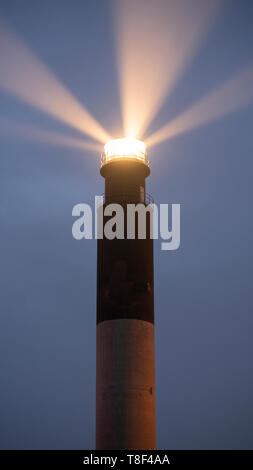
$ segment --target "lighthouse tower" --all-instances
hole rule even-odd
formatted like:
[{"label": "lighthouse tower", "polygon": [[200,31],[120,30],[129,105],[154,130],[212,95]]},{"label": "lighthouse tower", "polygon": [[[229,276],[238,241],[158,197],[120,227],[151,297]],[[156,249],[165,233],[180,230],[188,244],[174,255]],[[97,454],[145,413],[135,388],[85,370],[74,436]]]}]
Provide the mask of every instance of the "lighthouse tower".
[{"label": "lighthouse tower", "polygon": [[[155,449],[156,443],[155,420],[155,359],[154,336],[154,291],[153,258],[153,241],[150,235],[150,212],[145,210],[146,226],[147,230],[145,239],[138,238],[138,226],[140,219],[136,210],[135,237],[127,238],[127,205],[131,204],[148,206],[151,201],[146,191],[146,179],[150,171],[144,142],[133,139],[116,139],[105,145],[105,151],[102,157],[100,171],[105,180],[105,192],[102,210],[112,203],[120,204],[124,211],[124,239],[108,239],[104,237],[98,240],[97,255],[97,320],[96,365],[96,449]],[[103,217],[104,225],[109,217]]]}]

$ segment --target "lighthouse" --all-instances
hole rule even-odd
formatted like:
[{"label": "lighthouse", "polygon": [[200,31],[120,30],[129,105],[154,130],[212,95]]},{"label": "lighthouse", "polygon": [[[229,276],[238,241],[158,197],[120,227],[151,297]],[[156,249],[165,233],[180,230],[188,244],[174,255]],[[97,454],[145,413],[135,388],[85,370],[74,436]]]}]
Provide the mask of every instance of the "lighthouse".
[{"label": "lighthouse", "polygon": [[[124,237],[108,238],[104,236],[98,239],[97,252],[97,320],[96,353],[96,449],[156,449],[155,388],[154,302],[153,241],[151,236],[150,221],[150,211],[145,211],[146,237],[139,237],[139,227],[138,208],[150,208],[151,198],[146,191],[146,178],[151,174],[144,142],[130,138],[112,140],[106,144],[102,155],[100,172],[105,181],[105,190],[101,209],[105,213],[105,209],[111,204],[119,204],[124,212]],[[136,208],[134,237],[129,235],[127,212],[129,206]],[[102,229],[105,225],[109,216],[103,216]]]}]

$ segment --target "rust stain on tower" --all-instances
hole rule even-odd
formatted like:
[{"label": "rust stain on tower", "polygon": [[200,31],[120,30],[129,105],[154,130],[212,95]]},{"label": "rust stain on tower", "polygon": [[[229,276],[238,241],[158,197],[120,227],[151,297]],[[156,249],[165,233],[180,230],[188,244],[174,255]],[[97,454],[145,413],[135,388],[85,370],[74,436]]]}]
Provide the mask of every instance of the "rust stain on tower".
[{"label": "rust stain on tower", "polygon": [[[96,449],[156,449],[155,404],[155,359],[154,336],[154,286],[153,263],[153,241],[150,235],[150,213],[146,214],[147,235],[145,239],[138,239],[138,220],[136,216],[135,239],[127,239],[127,221],[126,212],[127,204],[136,204],[141,203],[147,206],[150,201],[146,191],[145,181],[150,172],[144,142],[126,139],[118,139],[106,145],[101,166],[101,174],[105,179],[105,190],[104,203],[101,208],[102,212],[109,203],[118,203],[124,208],[125,238],[110,240],[104,237],[98,240],[97,265],[97,348],[96,371]],[[102,224],[106,223],[107,218],[105,216]]]}]

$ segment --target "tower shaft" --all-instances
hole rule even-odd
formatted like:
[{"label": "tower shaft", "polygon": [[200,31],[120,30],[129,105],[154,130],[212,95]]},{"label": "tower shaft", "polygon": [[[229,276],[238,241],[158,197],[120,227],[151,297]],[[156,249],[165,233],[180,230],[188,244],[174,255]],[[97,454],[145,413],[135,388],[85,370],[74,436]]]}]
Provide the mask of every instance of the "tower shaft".
[{"label": "tower shaft", "polygon": [[[98,240],[97,269],[97,348],[96,371],[96,449],[154,449],[156,444],[155,429],[155,362],[154,339],[154,299],[153,260],[153,241],[150,237],[149,228],[149,213],[146,217],[147,235],[146,239],[117,239],[109,240],[105,238]],[[118,203],[123,207],[125,216],[125,238],[127,231],[126,213],[128,204],[146,203],[145,177],[150,173],[148,167],[141,162],[119,160],[107,164],[100,170],[105,179],[105,200],[103,208],[110,203]],[[136,225],[136,236],[138,230]]]}]

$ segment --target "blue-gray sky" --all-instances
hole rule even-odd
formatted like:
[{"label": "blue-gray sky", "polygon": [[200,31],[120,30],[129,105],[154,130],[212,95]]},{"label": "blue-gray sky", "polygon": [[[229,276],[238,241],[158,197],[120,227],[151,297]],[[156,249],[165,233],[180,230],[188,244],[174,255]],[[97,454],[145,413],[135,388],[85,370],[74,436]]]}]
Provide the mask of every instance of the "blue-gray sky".
[{"label": "blue-gray sky", "polygon": [[[151,167],[148,189],[158,203],[181,203],[181,248],[173,253],[160,251],[160,242],[155,242],[155,285],[157,440],[158,448],[179,449],[218,449],[253,448],[252,310],[252,203],[253,137],[252,130],[253,108],[245,106],[237,112],[156,146],[150,151]],[[10,449],[93,448],[95,432],[95,345],[96,311],[96,242],[72,240],[72,205],[81,202],[93,202],[94,195],[103,192],[103,181],[99,174],[99,156],[87,150],[72,150],[0,135],[0,222],[1,226],[0,367],[1,378],[0,397],[0,447]],[[121,116],[111,1],[103,0],[70,1],[0,0],[0,14],[95,117],[115,136],[121,132]],[[169,98],[165,100],[149,131],[156,130],[221,82],[239,71],[253,59],[253,4],[251,0],[228,0],[200,49]],[[75,136],[75,132],[0,90],[0,115],[12,120]]]}]

